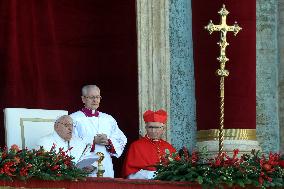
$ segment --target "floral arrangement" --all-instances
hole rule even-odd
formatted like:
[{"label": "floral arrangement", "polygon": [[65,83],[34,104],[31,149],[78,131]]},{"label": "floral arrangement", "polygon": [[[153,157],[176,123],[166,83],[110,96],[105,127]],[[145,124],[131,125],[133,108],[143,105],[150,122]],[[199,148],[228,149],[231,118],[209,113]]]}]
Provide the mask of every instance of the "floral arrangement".
[{"label": "floral arrangement", "polygon": [[245,187],[248,186],[252,186],[264,188],[271,187],[281,188],[284,187],[284,157],[277,153],[271,153],[267,155],[262,154],[258,151],[252,150],[250,154],[245,154],[238,158],[239,150],[234,150],[232,157],[231,157],[225,152],[221,153],[214,158],[202,158],[204,154],[196,152],[189,153],[188,149],[184,148],[178,152],[180,153],[170,154],[167,152],[161,163],[156,166],[157,168],[155,179],[159,180],[174,181],[184,181],[197,182],[205,188],[214,188],[226,185],[230,187],[235,186]]},{"label": "floral arrangement", "polygon": [[74,158],[66,153],[71,149],[64,151],[61,147],[57,153],[54,145],[50,151],[46,151],[42,148],[37,150],[33,149],[34,150],[22,149],[21,151],[17,145],[13,145],[10,149],[5,148],[0,150],[0,179],[11,180],[18,179],[22,180],[26,180],[30,178],[36,178],[46,180],[71,180],[84,179],[88,174],[82,170],[76,167],[72,161]]}]

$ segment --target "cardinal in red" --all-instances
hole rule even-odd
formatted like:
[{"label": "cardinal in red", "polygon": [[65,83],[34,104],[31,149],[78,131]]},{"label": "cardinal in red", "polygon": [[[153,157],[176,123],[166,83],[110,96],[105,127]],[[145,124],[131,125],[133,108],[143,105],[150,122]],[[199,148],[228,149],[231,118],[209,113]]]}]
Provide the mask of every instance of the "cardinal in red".
[{"label": "cardinal in red", "polygon": [[172,145],[165,141],[161,139],[162,136],[165,131],[166,127],[165,125],[167,120],[167,112],[161,109],[155,112],[151,110],[147,110],[143,115],[145,123],[145,127],[147,134],[143,137],[136,141],[131,144],[124,162],[123,169],[122,174],[123,172],[123,177],[130,179],[150,179],[154,177],[156,169],[155,166],[157,163],[161,162],[161,159],[165,156],[165,152],[167,149],[171,153],[176,151]]}]

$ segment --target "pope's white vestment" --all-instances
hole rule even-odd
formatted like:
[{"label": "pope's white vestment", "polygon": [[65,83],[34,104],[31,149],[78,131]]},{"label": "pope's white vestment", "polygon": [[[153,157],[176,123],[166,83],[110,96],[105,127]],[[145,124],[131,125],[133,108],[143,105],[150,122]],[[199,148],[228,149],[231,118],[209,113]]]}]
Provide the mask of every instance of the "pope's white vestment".
[{"label": "pope's white vestment", "polygon": [[[105,170],[103,177],[114,177],[113,163],[112,162],[111,156],[120,157],[123,152],[125,146],[127,142],[127,139],[123,132],[120,130],[115,119],[111,116],[105,113],[99,112],[99,116],[87,117],[82,111],[78,111],[70,115],[73,120],[74,127],[73,132],[74,135],[79,137],[83,139],[85,143],[89,143],[92,144],[95,136],[98,134],[106,134],[108,139],[110,139],[115,151],[114,155],[108,151],[104,145],[100,145],[96,144],[94,154],[101,151],[104,155],[103,166]],[[90,176],[96,177],[96,171]]]},{"label": "pope's white vestment", "polygon": [[68,150],[68,154],[74,157],[75,159],[73,160],[76,164],[82,154],[86,146],[86,144],[81,138],[74,136],[73,135],[70,141],[68,146],[68,142],[63,139],[54,131],[53,133],[46,136],[45,136],[39,140],[37,144],[37,148],[40,148],[40,146],[44,146],[42,147],[47,151],[49,151],[52,147],[54,143],[56,147],[57,152],[59,148],[63,148],[63,151],[67,151],[68,149],[68,148],[72,147],[72,148],[69,152]]}]

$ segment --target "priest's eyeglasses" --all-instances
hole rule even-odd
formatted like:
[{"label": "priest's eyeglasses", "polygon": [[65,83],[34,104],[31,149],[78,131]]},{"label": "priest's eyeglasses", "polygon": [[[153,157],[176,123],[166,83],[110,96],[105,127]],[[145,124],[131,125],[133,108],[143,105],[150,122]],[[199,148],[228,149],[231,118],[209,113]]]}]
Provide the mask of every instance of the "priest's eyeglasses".
[{"label": "priest's eyeglasses", "polygon": [[86,98],[91,100],[100,99],[101,101],[102,97],[99,95],[95,96],[83,96]]}]

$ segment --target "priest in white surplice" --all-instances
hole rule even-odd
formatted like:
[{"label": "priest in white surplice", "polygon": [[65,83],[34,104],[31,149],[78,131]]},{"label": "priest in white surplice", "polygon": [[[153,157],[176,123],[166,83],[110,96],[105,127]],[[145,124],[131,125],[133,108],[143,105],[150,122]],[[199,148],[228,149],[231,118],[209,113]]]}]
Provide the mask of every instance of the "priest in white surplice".
[{"label": "priest in white surplice", "polygon": [[[104,177],[114,177],[113,163],[112,162],[111,156],[120,157],[123,152],[125,146],[127,142],[127,139],[123,132],[120,130],[115,119],[111,116],[105,113],[97,111],[102,97],[100,95],[100,89],[95,85],[87,85],[82,88],[82,95],[81,97],[85,107],[78,111],[69,115],[72,117],[74,125],[74,134],[79,137],[83,139],[85,143],[89,143],[93,144],[92,149],[95,153],[99,152],[103,153],[105,157],[103,161],[103,165],[105,170]],[[95,171],[91,176],[96,177]]]}]

